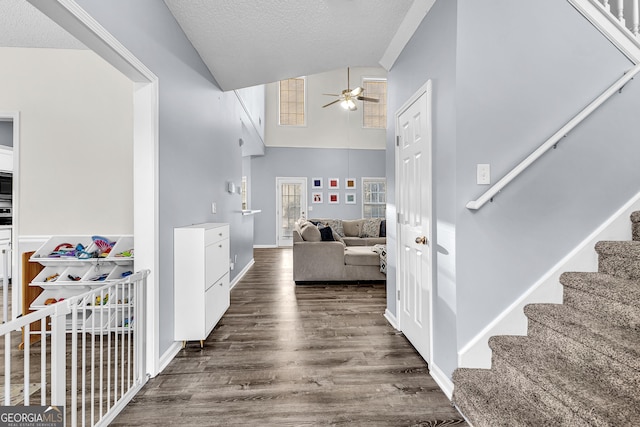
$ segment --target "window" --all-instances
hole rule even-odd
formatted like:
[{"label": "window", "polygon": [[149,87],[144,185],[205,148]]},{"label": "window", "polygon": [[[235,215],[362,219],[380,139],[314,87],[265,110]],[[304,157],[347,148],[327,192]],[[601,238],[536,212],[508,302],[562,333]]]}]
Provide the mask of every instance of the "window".
[{"label": "window", "polygon": [[362,178],[362,192],[363,214],[363,218],[385,218],[386,214],[386,178]]},{"label": "window", "polygon": [[300,77],[280,81],[279,88],[279,125],[302,126],[306,125],[305,118],[305,77]]},{"label": "window", "polygon": [[363,82],[364,96],[378,99],[379,103],[363,101],[363,127],[368,128],[375,128],[386,129],[387,125],[387,81],[383,79],[365,79]]}]

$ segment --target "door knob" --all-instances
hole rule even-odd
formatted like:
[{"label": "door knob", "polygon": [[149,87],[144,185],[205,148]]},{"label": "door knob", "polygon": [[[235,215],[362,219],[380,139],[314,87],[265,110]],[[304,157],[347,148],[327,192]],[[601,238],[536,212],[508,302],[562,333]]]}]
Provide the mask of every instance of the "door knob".
[{"label": "door knob", "polygon": [[428,240],[427,240],[426,236],[420,236],[415,239],[415,243],[418,244],[427,244]]}]

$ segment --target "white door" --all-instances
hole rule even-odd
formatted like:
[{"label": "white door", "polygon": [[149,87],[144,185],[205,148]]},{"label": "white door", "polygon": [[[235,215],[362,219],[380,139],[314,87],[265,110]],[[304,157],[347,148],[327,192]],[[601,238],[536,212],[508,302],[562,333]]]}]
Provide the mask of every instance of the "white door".
[{"label": "white door", "polygon": [[306,218],[307,206],[307,178],[276,178],[277,190],[276,189],[277,199],[277,245],[280,247],[293,246],[293,241],[292,237],[295,221],[302,217]]},{"label": "white door", "polygon": [[398,218],[398,253],[397,282],[399,291],[398,318],[400,329],[427,362],[431,362],[431,303],[432,281],[432,246],[431,151],[431,86],[430,81],[396,114],[397,151],[396,156],[396,187]]}]

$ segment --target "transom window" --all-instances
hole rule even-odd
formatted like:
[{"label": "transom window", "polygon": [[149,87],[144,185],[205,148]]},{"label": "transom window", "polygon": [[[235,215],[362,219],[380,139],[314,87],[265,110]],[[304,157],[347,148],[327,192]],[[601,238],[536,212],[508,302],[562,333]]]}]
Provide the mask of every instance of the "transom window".
[{"label": "transom window", "polygon": [[362,202],[363,218],[385,218],[386,214],[386,178],[362,178]]},{"label": "transom window", "polygon": [[286,126],[303,126],[306,124],[305,111],[305,77],[300,77],[280,81],[279,88],[279,124]]},{"label": "transom window", "polygon": [[384,79],[364,79],[363,83],[364,93],[366,97],[377,98],[380,102],[363,102],[363,127],[368,128],[375,128],[386,129],[387,125],[387,81]]}]

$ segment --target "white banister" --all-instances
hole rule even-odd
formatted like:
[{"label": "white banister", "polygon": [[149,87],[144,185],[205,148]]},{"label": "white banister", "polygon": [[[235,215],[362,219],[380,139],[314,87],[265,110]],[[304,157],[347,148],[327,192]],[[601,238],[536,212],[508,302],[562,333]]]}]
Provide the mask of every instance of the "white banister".
[{"label": "white banister", "polygon": [[602,94],[593,101],[537,149],[515,167],[501,179],[477,199],[467,203],[466,207],[472,210],[476,210],[480,208],[489,201],[506,186],[544,154],[553,147],[565,136],[614,94],[618,91],[636,75],[640,72],[640,65],[636,65],[626,73],[612,85]]},{"label": "white banister", "polygon": [[633,0],[632,5],[632,26],[631,30],[634,36],[638,37],[638,36],[640,32],[640,11],[639,4],[640,0]]},{"label": "white banister", "polygon": [[607,11],[610,11],[611,9],[609,2],[609,0],[604,0],[603,3],[603,5]]},{"label": "white banister", "polygon": [[624,10],[624,0],[618,0],[617,5],[617,17],[623,26],[627,26],[625,25]]}]

